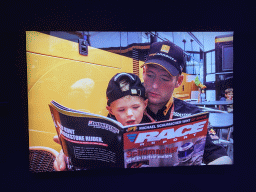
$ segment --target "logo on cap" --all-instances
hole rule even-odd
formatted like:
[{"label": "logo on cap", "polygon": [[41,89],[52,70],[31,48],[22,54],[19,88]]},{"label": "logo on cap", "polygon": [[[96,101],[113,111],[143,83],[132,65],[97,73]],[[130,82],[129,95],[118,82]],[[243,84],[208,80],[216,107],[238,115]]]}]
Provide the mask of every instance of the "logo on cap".
[{"label": "logo on cap", "polygon": [[170,46],[166,45],[162,45],[161,50],[163,52],[168,53],[170,48]]},{"label": "logo on cap", "polygon": [[131,94],[137,94],[137,90],[135,89],[131,89]]},{"label": "logo on cap", "polygon": [[120,88],[122,92],[129,90],[129,86],[130,86],[129,82],[126,81],[128,80],[123,79],[125,80],[120,81],[119,84]]}]

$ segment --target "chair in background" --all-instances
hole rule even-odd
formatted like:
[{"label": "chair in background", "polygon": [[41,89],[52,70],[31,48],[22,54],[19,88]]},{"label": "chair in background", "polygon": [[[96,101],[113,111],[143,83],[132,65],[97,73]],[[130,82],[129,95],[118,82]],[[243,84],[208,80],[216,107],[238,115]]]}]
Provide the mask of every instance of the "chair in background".
[{"label": "chair in background", "polygon": [[51,172],[55,171],[53,165],[54,162],[58,154],[58,152],[52,148],[40,146],[32,146],[34,147],[29,147],[29,171],[34,172],[32,173],[45,172]]},{"label": "chair in background", "polygon": [[219,138],[216,142],[217,145],[220,145],[224,147],[225,148],[228,155],[229,156],[234,155],[230,153],[233,151],[233,138],[231,138],[231,135],[233,131],[233,125],[231,125],[229,126],[219,128],[213,127],[216,131],[217,129],[217,134]]},{"label": "chair in background", "polygon": [[198,100],[198,97],[199,91],[191,91],[191,100]]},{"label": "chair in background", "polygon": [[[231,135],[233,131],[233,114],[229,113],[217,112],[214,113],[210,113],[209,120],[212,127],[216,132],[218,137],[218,139],[213,142],[217,144],[218,145],[220,145],[224,147],[230,157],[234,154],[232,153],[233,149],[233,138],[231,138]],[[219,111],[218,109],[217,111]]]}]

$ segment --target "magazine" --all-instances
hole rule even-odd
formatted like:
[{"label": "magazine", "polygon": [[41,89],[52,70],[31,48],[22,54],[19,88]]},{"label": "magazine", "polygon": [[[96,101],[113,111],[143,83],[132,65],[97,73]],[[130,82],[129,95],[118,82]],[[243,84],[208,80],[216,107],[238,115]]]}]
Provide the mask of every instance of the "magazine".
[{"label": "magazine", "polygon": [[81,111],[71,109],[63,106],[52,100],[49,105],[55,127],[64,153],[67,157],[66,162],[69,170],[82,170],[98,168],[106,168],[110,167],[123,168],[154,167],[179,166],[201,165],[203,156],[208,124],[209,113],[205,112],[194,115],[176,119],[151,123],[147,123],[134,125],[124,126],[119,122],[108,117]]}]

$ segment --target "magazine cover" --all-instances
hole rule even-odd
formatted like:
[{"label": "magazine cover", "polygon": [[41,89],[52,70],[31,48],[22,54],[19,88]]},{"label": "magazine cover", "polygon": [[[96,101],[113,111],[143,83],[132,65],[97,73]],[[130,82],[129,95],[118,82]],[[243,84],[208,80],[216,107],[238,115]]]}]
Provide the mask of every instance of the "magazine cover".
[{"label": "magazine cover", "polygon": [[187,117],[166,121],[127,126],[124,126],[120,123],[107,117],[80,111],[70,109],[63,106],[53,100],[49,105],[55,127],[64,153],[67,157],[66,162],[69,170],[82,170],[108,167],[129,168],[152,167],[200,165],[202,161],[207,131],[209,113],[202,113]]},{"label": "magazine cover", "polygon": [[201,114],[185,118],[151,124],[144,124],[131,128],[126,128],[126,132],[123,136],[124,140],[124,152],[125,168],[138,167],[155,167],[176,166],[180,166],[201,165],[203,156],[206,138],[209,113],[201,113]]}]

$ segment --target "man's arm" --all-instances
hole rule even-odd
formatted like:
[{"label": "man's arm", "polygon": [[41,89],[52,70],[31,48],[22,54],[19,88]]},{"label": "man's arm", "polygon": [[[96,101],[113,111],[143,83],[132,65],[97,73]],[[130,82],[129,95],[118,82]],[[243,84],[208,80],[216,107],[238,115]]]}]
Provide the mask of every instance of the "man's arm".
[{"label": "man's arm", "polygon": [[232,164],[232,161],[230,157],[228,156],[221,156],[223,157],[218,157],[220,158],[216,159],[213,161],[207,164],[208,165],[223,165]]},{"label": "man's arm", "polygon": [[[232,161],[230,157],[228,156],[226,151],[222,146],[214,144],[210,136],[208,130],[207,132],[206,138],[205,149],[204,154],[203,161],[205,164],[210,165],[232,164]],[[212,127],[209,122],[208,127],[208,129],[209,131]]]},{"label": "man's arm", "polygon": [[215,165],[228,164],[232,164],[232,160],[231,159],[227,154],[225,150],[222,146],[217,145],[213,143],[209,135],[209,133],[207,133],[206,143],[205,148],[204,154],[204,158],[203,160],[205,164],[210,165]]},{"label": "man's arm", "polygon": [[[57,171],[64,171],[68,170],[66,168],[65,157],[66,157],[63,152],[63,151],[62,149],[56,158],[54,162],[54,169]],[[60,144],[60,142],[58,136],[56,136],[58,135],[54,136],[53,140],[57,143]]]}]

